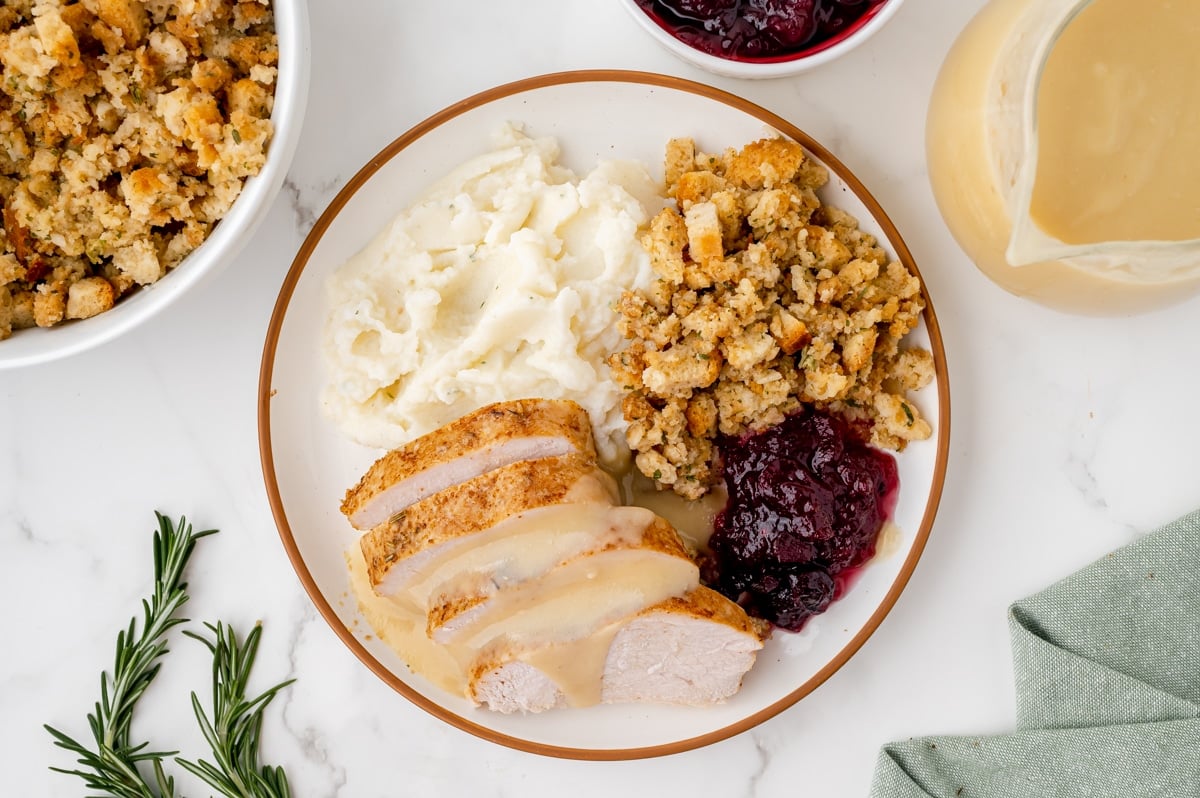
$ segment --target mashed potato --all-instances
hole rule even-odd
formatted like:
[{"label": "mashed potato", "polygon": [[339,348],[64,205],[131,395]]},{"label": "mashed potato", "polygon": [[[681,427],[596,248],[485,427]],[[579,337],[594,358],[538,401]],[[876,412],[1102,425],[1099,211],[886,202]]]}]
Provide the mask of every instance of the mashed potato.
[{"label": "mashed potato", "polygon": [[613,308],[625,290],[648,288],[653,279],[648,257],[637,240],[637,229],[664,203],[644,167],[628,162],[603,162],[581,180],[557,162],[560,150],[552,138],[533,139],[508,125],[497,134],[497,149],[461,165],[414,205],[401,213],[375,240],[332,275],[327,288],[330,306],[323,342],[328,378],[323,397],[324,409],[346,435],[367,446],[391,449],[486,404],[519,397],[571,398],[589,411],[602,459],[615,466],[628,456],[621,407],[622,391],[611,378],[604,359],[623,345]]}]

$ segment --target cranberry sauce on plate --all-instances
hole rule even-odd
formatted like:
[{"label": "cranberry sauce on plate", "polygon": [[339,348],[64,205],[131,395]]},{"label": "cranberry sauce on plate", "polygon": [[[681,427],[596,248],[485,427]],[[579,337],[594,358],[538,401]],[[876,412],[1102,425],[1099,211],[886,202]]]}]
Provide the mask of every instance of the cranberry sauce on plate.
[{"label": "cranberry sauce on plate", "polygon": [[719,440],[729,498],[725,509],[717,516],[709,545],[711,552],[704,574],[706,582],[754,614],[784,629],[799,630],[810,616],[821,612],[842,593],[855,570],[873,556],[879,532],[895,506],[899,478],[893,456],[868,447],[845,422],[823,411],[804,409],[765,431]]},{"label": "cranberry sauce on plate", "polygon": [[714,56],[735,60],[771,59],[797,54],[808,48],[813,48],[841,33],[882,4],[885,0],[637,0],[639,6],[662,27],[687,45]]}]

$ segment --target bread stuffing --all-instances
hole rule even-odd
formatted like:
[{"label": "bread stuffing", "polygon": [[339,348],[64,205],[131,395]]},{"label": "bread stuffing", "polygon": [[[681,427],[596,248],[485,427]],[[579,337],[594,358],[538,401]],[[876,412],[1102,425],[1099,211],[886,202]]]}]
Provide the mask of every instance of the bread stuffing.
[{"label": "bread stuffing", "polygon": [[0,340],[19,329],[96,316],[138,287],[156,282],[203,242],[240,193],[245,179],[262,169],[272,131],[271,114],[278,56],[272,11],[266,0],[205,0],[197,3],[162,0],[7,0],[0,9],[0,198],[4,210],[0,232]]},{"label": "bread stuffing", "polygon": [[630,344],[608,360],[615,379],[626,391],[623,406],[628,442],[641,473],[688,499],[699,498],[717,481],[715,439],[777,424],[804,403],[828,409],[870,430],[870,442],[898,452],[910,441],[928,438],[932,428],[905,394],[929,383],[934,375],[933,357],[926,350],[900,347],[903,337],[916,327],[925,306],[919,280],[902,262],[889,259],[874,237],[860,230],[853,216],[821,202],[816,192],[828,181],[828,173],[795,142],[778,138],[761,140],[716,156],[697,151],[692,139],[674,139],[668,145],[665,162],[667,190],[674,203],[654,217],[642,239],[657,278],[647,291],[625,291],[619,304],[619,328]]}]

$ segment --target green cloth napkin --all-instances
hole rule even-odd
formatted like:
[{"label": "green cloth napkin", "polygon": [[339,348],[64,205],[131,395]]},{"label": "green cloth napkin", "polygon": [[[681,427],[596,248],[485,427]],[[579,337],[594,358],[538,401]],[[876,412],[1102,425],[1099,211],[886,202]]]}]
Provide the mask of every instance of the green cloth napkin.
[{"label": "green cloth napkin", "polygon": [[1016,679],[1018,732],[994,737],[928,737],[890,744],[881,749],[870,797],[876,798],[1200,798],[1200,514],[1198,510],[1111,554],[1048,589],[1011,606],[1009,616]]}]

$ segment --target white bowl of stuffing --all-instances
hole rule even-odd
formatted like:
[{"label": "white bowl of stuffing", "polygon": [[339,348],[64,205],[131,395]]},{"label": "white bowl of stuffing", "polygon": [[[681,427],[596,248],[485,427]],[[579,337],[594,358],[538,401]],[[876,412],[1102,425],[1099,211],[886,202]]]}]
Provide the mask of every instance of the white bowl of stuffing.
[{"label": "white bowl of stuffing", "polygon": [[647,0],[621,0],[636,22],[654,39],[684,61],[718,75],[748,79],[774,78],[795,75],[830,61],[864,43],[898,11],[903,0]]},{"label": "white bowl of stuffing", "polygon": [[0,171],[0,369],[35,364],[74,354],[115,338],[165,308],[193,286],[234,258],[266,213],[281,186],[297,143],[305,105],[309,64],[307,9],[302,0],[216,0],[186,13],[168,0],[101,0],[91,3],[17,1],[0,7]]}]

